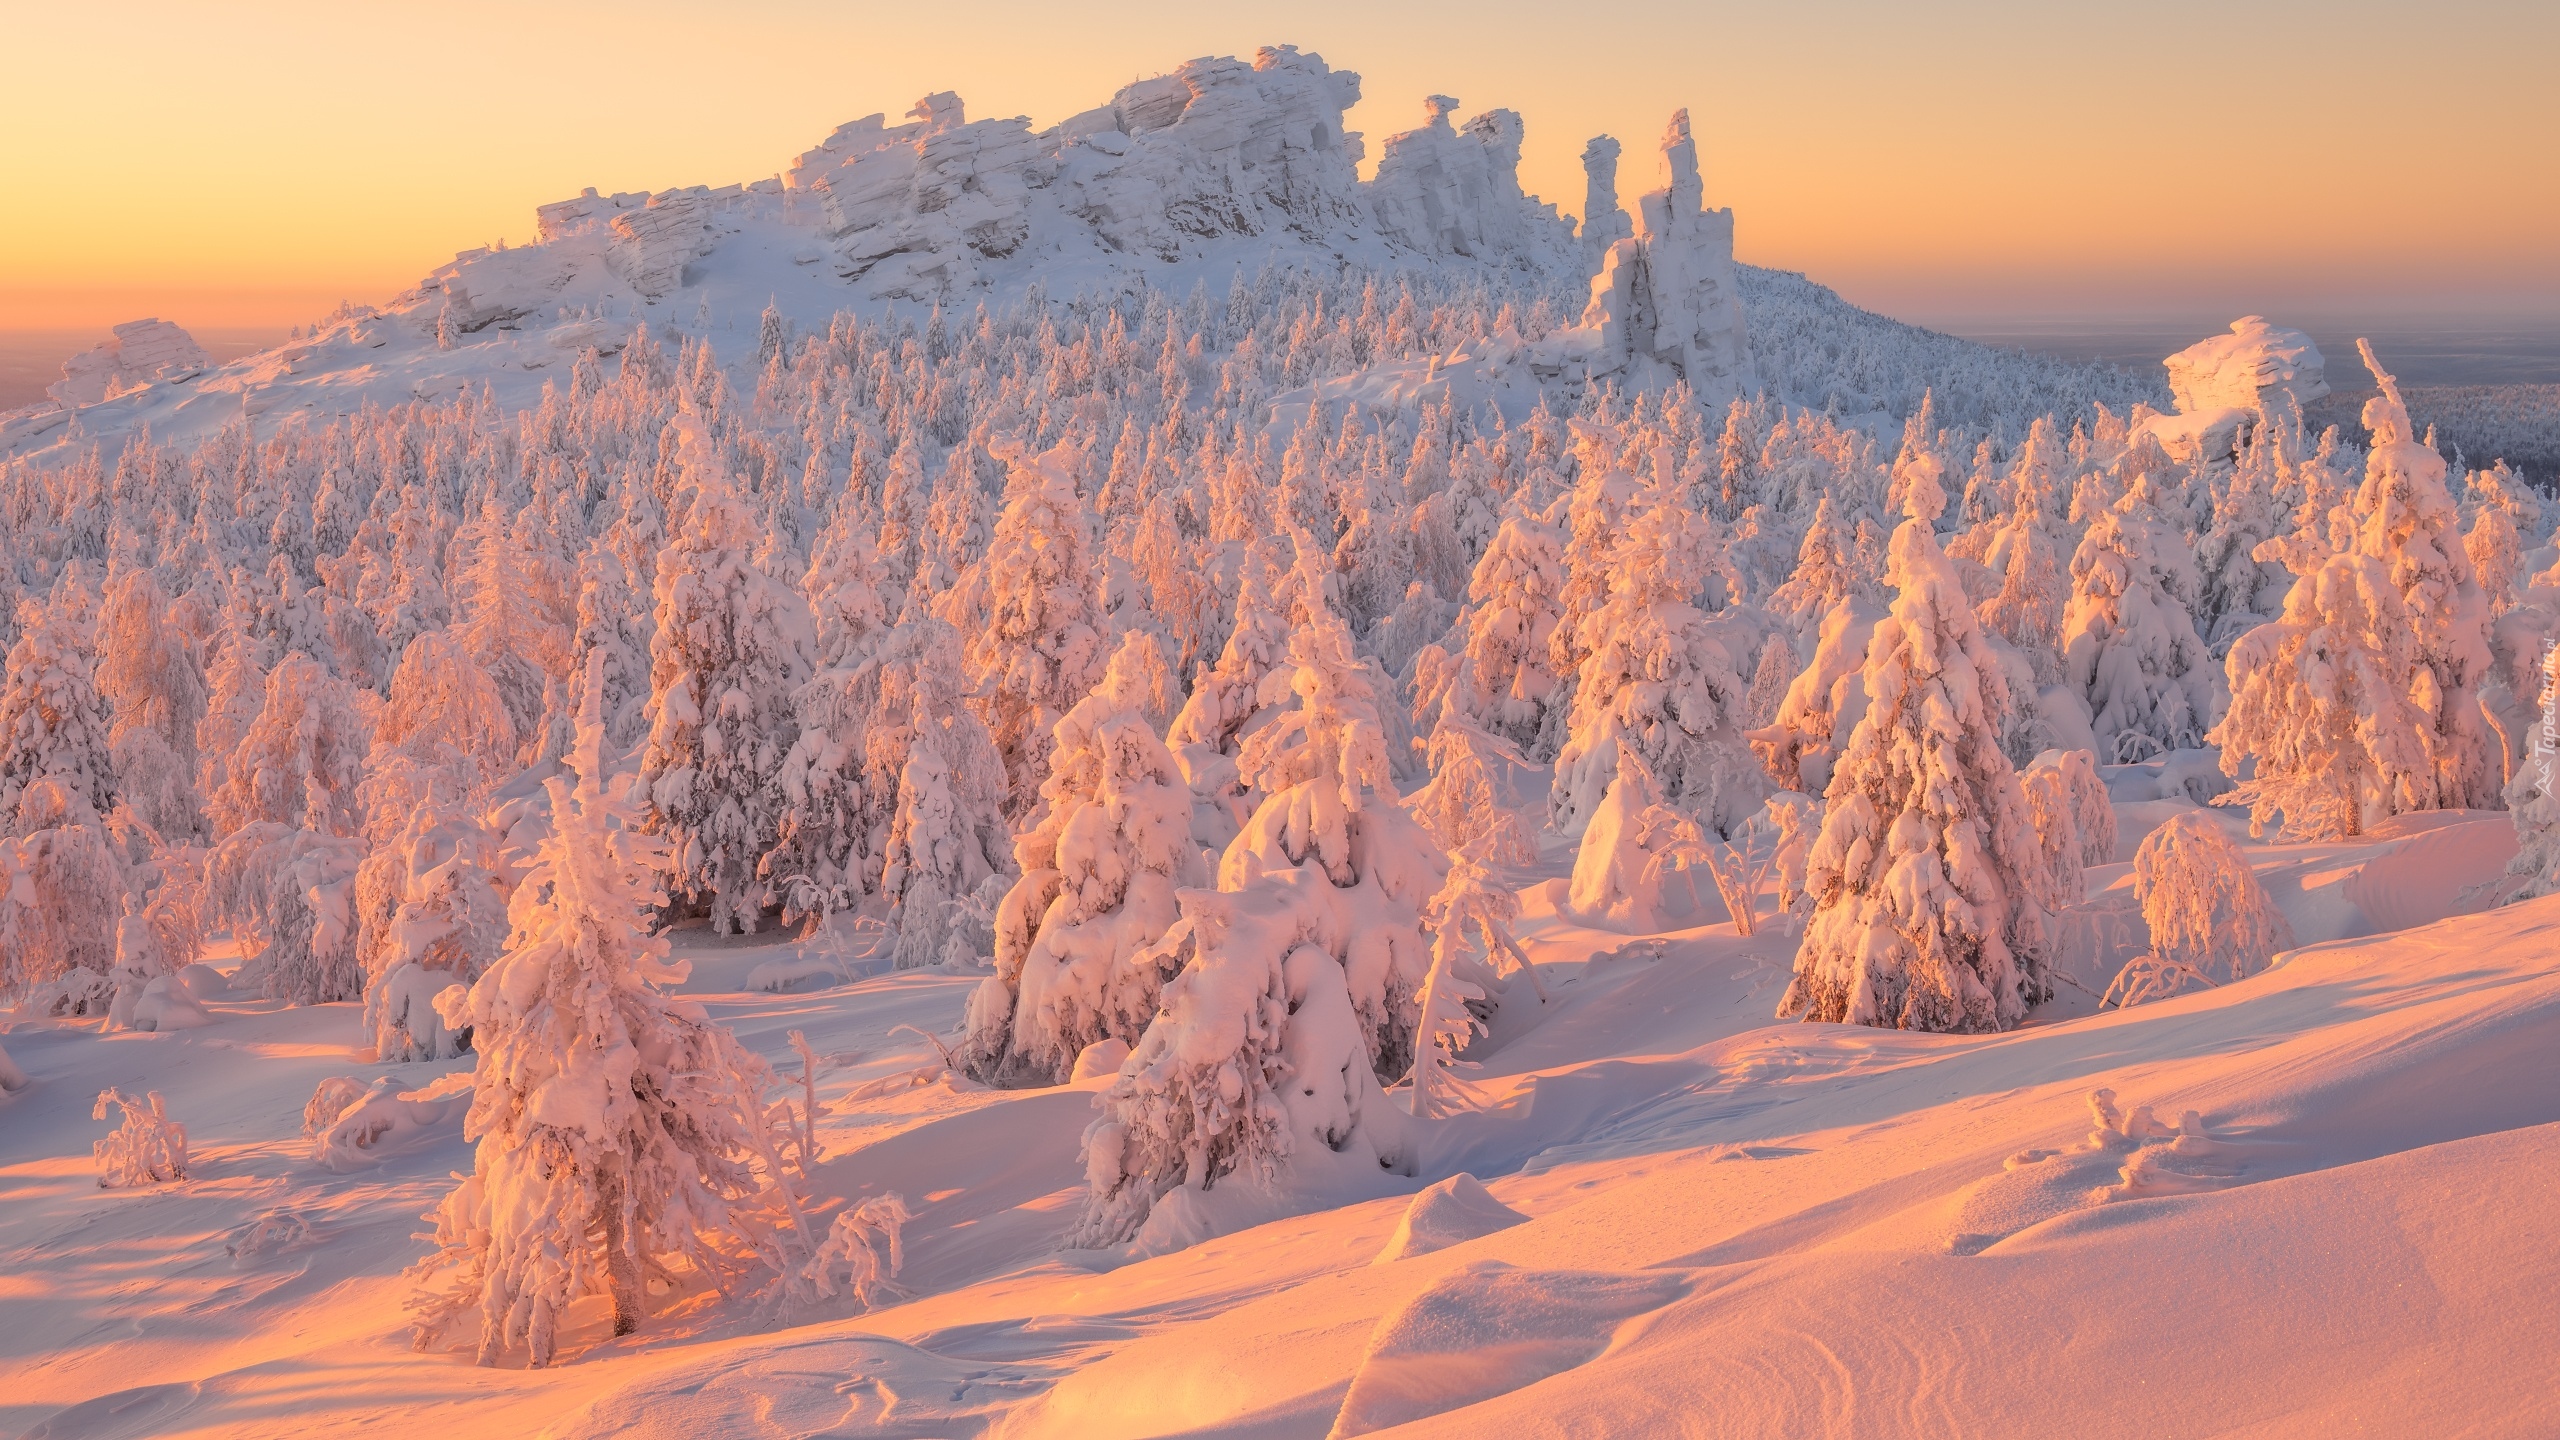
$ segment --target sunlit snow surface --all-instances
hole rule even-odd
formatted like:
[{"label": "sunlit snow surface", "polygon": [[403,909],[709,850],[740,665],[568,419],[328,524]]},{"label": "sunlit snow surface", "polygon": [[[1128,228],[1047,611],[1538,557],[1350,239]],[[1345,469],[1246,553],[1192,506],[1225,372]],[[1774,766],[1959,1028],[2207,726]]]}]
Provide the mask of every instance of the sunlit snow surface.
[{"label": "sunlit snow surface", "polygon": [[[1527,937],[1556,1001],[1540,1015],[1509,1012],[1471,1055],[1482,1107],[1436,1126],[1415,1176],[1279,1194],[1231,1181],[1199,1208],[1208,1238],[1150,1259],[1056,1249],[1082,1195],[1076,1145],[1100,1083],[1012,1092],[952,1088],[919,1031],[948,1031],[975,976],[918,971],[751,994],[747,976],[796,942],[677,937],[711,1013],[789,1073],[788,1030],[805,1030],[820,1058],[824,1160],[811,1186],[829,1208],[894,1189],[910,1201],[904,1304],[863,1314],[671,1296],[626,1340],[587,1314],[549,1371],[477,1368],[465,1350],[417,1355],[402,1316],[419,1215],[468,1161],[458,1119],[385,1138],[362,1167],[332,1173],[301,1134],[304,1103],[324,1077],[395,1075],[415,1091],[468,1062],[381,1067],[356,1060],[357,1008],[215,999],[211,1027],[151,1035],[21,1019],[0,1040],[33,1082],[0,1105],[0,1433],[45,1436],[447,1434],[606,1436],[1252,1435],[1855,1434],[2552,1433],[2560,1404],[2539,1373],[2559,1347],[2560,897],[2469,915],[2514,844],[2505,815],[2424,816],[2354,845],[2248,847],[2305,946],[2246,982],[2116,1013],[2091,998],[2118,957],[2093,927],[2057,1000],[2003,1036],[1935,1036],[1768,1021],[1791,947],[1772,925],[1746,940],[1728,924],[1634,940],[1558,919],[1555,881],[1526,876]],[[194,1177],[171,1187],[105,1193],[93,1181],[91,1099],[106,1085],[160,1090],[192,1134]],[[1406,1224],[1413,1194],[1463,1171],[1526,1223],[1444,1193]],[[2120,856],[2184,801],[2121,804]],[[2122,864],[2090,873],[2093,907],[2127,886]],[[1433,1247],[1381,1260],[1401,1232],[1434,1234]]]}]

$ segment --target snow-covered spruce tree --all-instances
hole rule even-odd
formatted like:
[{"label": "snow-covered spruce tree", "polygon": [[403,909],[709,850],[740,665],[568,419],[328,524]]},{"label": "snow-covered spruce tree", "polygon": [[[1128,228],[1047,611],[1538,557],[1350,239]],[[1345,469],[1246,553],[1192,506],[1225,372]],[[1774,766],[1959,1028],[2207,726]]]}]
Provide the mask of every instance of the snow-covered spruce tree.
[{"label": "snow-covered spruce tree", "polygon": [[1135,958],[1158,942],[1176,918],[1175,889],[1207,883],[1206,867],[1191,835],[1191,795],[1176,762],[1127,697],[1098,690],[1057,720],[1039,820],[1014,840],[1018,876],[997,911],[995,970],[971,999],[959,1052],[968,1071],[982,1080],[1062,1083],[1085,1047],[1106,1039],[1135,1042],[1154,1015],[1162,976],[1156,965]]},{"label": "snow-covered spruce tree", "polygon": [[[585,675],[591,656],[603,655],[604,713],[608,746],[617,753],[638,744],[647,733],[652,616],[621,556],[607,543],[592,544],[580,561],[575,632],[570,646],[572,675]],[[546,751],[555,744],[565,754],[566,740],[554,732],[545,734]],[[574,686],[559,684],[551,693],[563,699]],[[547,725],[551,732],[574,729],[554,720]]]},{"label": "snow-covered spruce tree", "polygon": [[615,1335],[632,1333],[647,1312],[652,1279],[669,1291],[728,1284],[761,1268],[788,1275],[812,1247],[779,1154],[787,1139],[763,1100],[775,1081],[766,1063],[694,1005],[663,992],[686,973],[642,927],[666,867],[663,842],[640,829],[641,807],[605,789],[600,681],[591,667],[568,776],[549,780],[554,826],[516,897],[514,946],[466,991],[449,991],[439,1007],[448,1028],[470,1027],[479,1058],[465,1136],[477,1143],[472,1173],[430,1213],[437,1250],[412,1273],[431,1282],[414,1303],[419,1347],[436,1346],[452,1322],[476,1311],[482,1364],[519,1348],[536,1367],[556,1357],[569,1307],[588,1294],[610,1297]]},{"label": "snow-covered spruce tree", "polygon": [[84,971],[104,979],[114,966],[117,919],[127,880],[110,833],[78,789],[53,776],[39,776],[23,788],[9,817],[12,836],[0,837],[0,996],[22,997],[70,972]]},{"label": "snow-covered spruce tree", "polygon": [[1827,786],[1841,746],[1864,712],[1867,701],[1863,668],[1871,639],[1883,613],[1880,606],[1855,594],[1845,596],[1824,614],[1811,659],[1789,682],[1772,723],[1749,732],[1746,737],[1780,788],[1817,794]]},{"label": "snow-covered spruce tree", "polygon": [[[985,727],[958,694],[962,668],[960,639],[948,623],[926,615],[892,627],[866,655],[820,670],[799,695],[799,732],[779,776],[785,801],[778,845],[767,857],[763,876],[783,895],[786,917],[854,909],[901,922],[900,952],[919,965],[938,959],[949,907],[1006,867],[1007,835],[1001,812],[1006,777]],[[935,752],[916,772],[919,781],[938,775],[943,784],[930,804],[920,793],[911,805],[905,779],[919,746]]]},{"label": "snow-covered spruce tree", "polygon": [[298,653],[287,655],[266,678],[263,703],[224,765],[225,781],[207,797],[208,818],[219,841],[204,863],[213,919],[260,946],[235,983],[255,983],[269,997],[304,1005],[359,998],[364,979],[356,948],[355,878],[365,854],[359,789],[378,700],[330,674],[319,662]]},{"label": "snow-covered spruce tree", "polygon": [[2172,817],[2143,841],[2134,858],[2134,883],[2156,957],[2191,969],[2213,983],[2241,979],[2264,968],[2273,955],[2293,945],[2289,923],[2259,883],[2245,854],[2208,812],[2186,811]]},{"label": "snow-covered spruce tree", "polygon": [[777,780],[795,736],[794,699],[811,672],[815,638],[810,610],[795,588],[776,581],[751,561],[752,523],[724,482],[713,476],[696,489],[685,527],[658,557],[648,736],[642,759],[650,829],[669,840],[673,888],[708,906],[714,932],[754,931],[775,895],[759,869],[776,841],[785,800]]},{"label": "snow-covered spruce tree", "polygon": [[1579,838],[1617,772],[1618,748],[1634,748],[1654,780],[1660,802],[1691,816],[1720,838],[1758,808],[1768,780],[1744,741],[1744,686],[1710,619],[1693,604],[1715,566],[1712,526],[1658,473],[1627,505],[1625,530],[1609,554],[1611,589],[1582,626],[1590,646],[1578,673],[1570,713],[1570,736],[1558,755],[1549,817],[1561,833]]},{"label": "snow-covered spruce tree", "polygon": [[508,936],[508,900],[496,838],[467,809],[431,803],[416,811],[387,850],[395,866],[392,910],[376,955],[369,955],[364,1020],[379,1062],[442,1060],[461,1054],[469,1042],[469,1033],[448,1027],[434,1008],[435,997],[450,985],[469,985],[502,952]]},{"label": "snow-covered spruce tree", "polygon": [[209,697],[204,668],[195,637],[177,621],[177,610],[150,569],[131,570],[110,582],[99,619],[98,689],[114,710],[111,742],[119,796],[141,819],[167,840],[180,841],[195,837],[203,827],[196,781],[199,763],[197,734]]},{"label": "snow-covered spruce tree", "polygon": [[2042,517],[2023,501],[2000,524],[1991,540],[1983,562],[1999,579],[1999,589],[1976,606],[1983,628],[2004,640],[2026,659],[2037,685],[2051,685],[2062,678],[2066,601],[2073,593]]},{"label": "snow-covered spruce tree", "polygon": [[2466,478],[2474,518],[2464,538],[2464,546],[2493,615],[2512,606],[2525,580],[2524,554],[2532,540],[2541,537],[2542,500],[2523,478],[2501,459],[2490,470],[2472,470]]},{"label": "snow-covered spruce tree", "polygon": [[1379,1086],[1410,1067],[1429,959],[1419,914],[1443,880],[1439,850],[1395,803],[1370,670],[1354,656],[1348,630],[1311,583],[1308,619],[1290,638],[1289,666],[1267,677],[1265,689],[1298,702],[1245,742],[1243,774],[1266,798],[1220,860],[1218,891],[1182,890],[1180,916],[1154,953],[1180,963],[1134,1052],[1100,1102],[1103,1113],[1084,1136],[1089,1199],[1073,1243],[1095,1247],[1126,1242],[1172,1203],[1166,1234],[1183,1234],[1199,1194],[1236,1175],[1269,1181],[1283,1164],[1300,1173],[1371,1174],[1405,1155],[1400,1117]]},{"label": "snow-covered spruce tree", "polygon": [[1770,607],[1786,618],[1799,637],[1815,635],[1817,622],[1846,598],[1877,599],[1875,581],[1858,562],[1855,534],[1843,521],[1828,493],[1818,499],[1815,512],[1799,547],[1797,563],[1790,577],[1770,596]]},{"label": "snow-covered spruce tree", "polygon": [[1007,455],[1010,493],[974,577],[984,596],[985,626],[966,637],[968,670],[977,706],[1007,766],[1009,818],[1027,817],[1039,799],[1049,729],[1100,679],[1107,657],[1101,618],[1097,610],[1086,506],[1076,491],[1081,454],[1064,444],[1034,457]]},{"label": "snow-covered spruce tree", "polygon": [[1607,602],[1613,587],[1613,554],[1622,537],[1627,509],[1637,494],[1638,479],[1618,462],[1626,441],[1619,427],[1578,418],[1569,422],[1579,469],[1575,487],[1565,502],[1565,584],[1559,596],[1559,617],[1550,632],[1549,670],[1571,684],[1598,638],[1590,619]]},{"label": "snow-covered spruce tree", "polygon": [[2064,681],[2087,706],[2100,755],[2109,763],[2131,763],[2199,745],[2221,709],[2220,686],[2192,620],[2201,588],[2184,541],[2154,508],[2150,476],[2139,473],[2123,497],[2091,523],[2071,564],[2072,590],[2062,629]]},{"label": "snow-covered spruce tree", "polygon": [[931,674],[919,663],[884,700],[906,699],[910,707],[903,723],[873,724],[865,738],[869,773],[895,772],[894,805],[885,837],[880,889],[897,936],[893,953],[897,966],[910,967],[941,961],[959,915],[956,910],[1002,880],[1007,871],[1001,812],[1005,772],[987,730],[974,714],[958,702],[950,674]]},{"label": "snow-covered spruce tree", "polygon": [[1517,750],[1453,713],[1443,712],[1424,748],[1433,778],[1406,802],[1413,817],[1449,854],[1482,843],[1485,855],[1495,863],[1530,864],[1537,858],[1535,841],[1518,813],[1501,802],[1496,786],[1494,765],[1525,763]]},{"label": "snow-covered spruce tree", "polygon": [[2363,411],[2372,438],[2363,484],[2339,515],[2352,540],[2329,554],[2312,545],[2286,545],[2282,556],[2297,575],[2280,618],[2244,634],[2228,655],[2231,707],[2208,739],[2221,746],[2224,773],[2244,777],[2224,802],[2249,806],[2255,835],[2279,815],[2287,832],[2308,837],[2350,836],[2393,814],[2495,804],[2504,775],[2477,701],[2478,686],[2491,667],[2488,608],[2465,553],[2443,459],[2414,439],[2397,383],[2358,342],[2382,389]]},{"label": "snow-covered spruce tree", "polygon": [[2030,890],[2049,913],[2082,903],[2086,896],[2085,869],[2112,859],[2115,837],[2114,815],[2102,782],[2097,777],[2092,753],[2084,750],[2050,750],[2040,753],[2020,775],[2042,862],[2034,874],[2042,878]]},{"label": "snow-covered spruce tree", "polygon": [[1207,755],[1234,756],[1251,724],[1265,711],[1260,696],[1263,677],[1285,663],[1290,628],[1286,609],[1276,591],[1278,570],[1265,541],[1248,546],[1240,569],[1233,621],[1216,663],[1199,675],[1168,731],[1168,744],[1178,751],[1197,746]]},{"label": "snow-covered spruce tree", "polygon": [[1906,519],[1892,536],[1888,580],[1899,592],[1866,653],[1867,709],[1843,747],[1826,792],[1826,814],[1808,861],[1807,886],[1815,902],[1779,1016],[1938,1031],[1986,1031],[2013,1027],[2046,992],[2043,915],[2032,894],[2042,855],[2018,776],[1999,748],[1995,717],[2005,705],[2005,680],[1953,567],[1938,548],[1931,526],[1944,501],[1934,476],[1915,473],[1906,484]]},{"label": "snow-covered spruce tree", "polygon": [[1564,535],[1540,516],[1515,511],[1505,517],[1477,567],[1468,588],[1470,607],[1463,621],[1467,638],[1451,700],[1475,724],[1535,757],[1550,757],[1561,738],[1565,685],[1551,668],[1550,641],[1562,609]]},{"label": "snow-covered spruce tree", "polygon": [[114,804],[116,788],[108,712],[93,678],[97,662],[77,619],[59,608],[22,614],[20,635],[8,652],[5,682],[0,682],[0,817],[15,812],[22,790],[35,779],[49,777],[69,789],[90,809],[102,815]]},{"label": "snow-covered spruce tree", "polygon": [[2202,586],[2193,624],[2215,653],[2246,630],[2271,619],[2280,605],[2286,578],[2283,566],[2257,557],[2258,547],[2284,532],[2286,516],[2278,496],[2280,457],[2285,447],[2303,445],[2298,410],[2288,409],[2256,428],[2215,497],[2211,521],[2196,541],[2196,560]]}]

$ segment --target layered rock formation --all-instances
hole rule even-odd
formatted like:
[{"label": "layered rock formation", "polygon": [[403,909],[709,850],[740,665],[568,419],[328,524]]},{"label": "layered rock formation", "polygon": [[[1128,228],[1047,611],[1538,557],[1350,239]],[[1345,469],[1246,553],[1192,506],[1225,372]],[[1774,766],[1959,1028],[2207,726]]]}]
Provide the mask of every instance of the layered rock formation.
[{"label": "layered rock formation", "polygon": [[1454,101],[1433,97],[1425,126],[1389,140],[1374,183],[1357,179],[1365,143],[1342,119],[1360,97],[1359,76],[1288,46],[1263,48],[1251,61],[1204,57],[1124,88],[1108,103],[1037,131],[1023,117],[971,120],[956,93],[927,95],[896,125],[877,113],[842,126],[773,179],[751,185],[604,196],[592,192],[538,210],[539,245],[511,251],[470,251],[429,279],[419,298],[472,331],[556,305],[624,304],[596,271],[647,303],[690,284],[700,263],[743,234],[851,287],[847,301],[947,301],[1046,275],[1053,286],[1132,268],[1231,255],[1247,264],[1245,248],[1313,250],[1371,264],[1452,256],[1561,274],[1580,267],[1570,224],[1519,188],[1517,166],[1524,126],[1516,112],[1494,109],[1453,127]]},{"label": "layered rock formation", "polygon": [[2172,457],[2185,462],[2201,452],[2219,460],[2231,456],[2256,423],[2282,407],[2298,408],[2329,394],[2322,355],[2306,333],[2274,325],[2260,316],[2246,316],[2232,323],[2229,334],[2207,339],[2163,360],[2177,413],[2147,418],[2142,425]]},{"label": "layered rock formation", "polygon": [[2197,414],[2223,409],[2251,409],[2263,413],[2282,396],[2301,406],[2329,394],[2322,355],[2307,333],[2277,326],[2258,316],[2247,316],[2233,322],[2228,335],[2212,337],[2171,356],[2163,362],[2179,411]]},{"label": "layered rock formation", "polygon": [[1524,195],[1516,175],[1525,127],[1520,115],[1508,109],[1487,110],[1453,129],[1448,117],[1459,107],[1454,98],[1436,95],[1425,98],[1426,126],[1388,139],[1370,190],[1370,208],[1380,233],[1412,249],[1480,258],[1551,253],[1571,238],[1571,227],[1555,210]]},{"label": "layered rock formation", "polygon": [[[1638,389],[1669,379],[1681,380],[1709,404],[1720,404],[1756,389],[1733,255],[1733,215],[1729,209],[1708,209],[1686,109],[1675,112],[1661,145],[1666,184],[1640,198],[1641,230],[1606,244],[1580,326],[1544,341],[1531,362],[1543,373],[1573,370],[1590,379],[1616,377]],[[1625,220],[1623,212],[1601,203],[1614,194],[1616,143],[1601,136],[1584,152],[1589,191],[1585,231],[1595,245]]]},{"label": "layered rock formation", "polygon": [[62,379],[48,387],[47,394],[67,407],[94,404],[156,382],[176,381],[192,377],[213,363],[186,330],[171,322],[149,318],[116,325],[109,340],[64,362]]}]

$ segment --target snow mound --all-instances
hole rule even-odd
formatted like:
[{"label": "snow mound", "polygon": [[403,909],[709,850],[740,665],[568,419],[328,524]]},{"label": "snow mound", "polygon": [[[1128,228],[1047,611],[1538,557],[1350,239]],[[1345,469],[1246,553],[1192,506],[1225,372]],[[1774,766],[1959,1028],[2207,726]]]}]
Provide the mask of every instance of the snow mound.
[{"label": "snow mound", "polygon": [[[459,1134],[460,1122],[471,1101],[471,1072],[458,1071],[421,1090],[411,1091],[398,1077],[384,1076],[313,1128],[311,1121],[325,1105],[319,1093],[306,1111],[306,1127],[313,1140],[313,1158],[323,1169],[343,1171],[380,1163],[394,1153],[412,1148],[443,1133]],[[339,1084],[344,1076],[323,1084]]]},{"label": "snow mound", "polygon": [[1468,1267],[1427,1288],[1381,1321],[1354,1375],[1330,1435],[1332,1440],[1375,1432],[1503,1395],[1588,1362],[1610,1349],[1629,1321],[1667,1306],[1688,1292],[1687,1276],[1672,1272],[1533,1271],[1488,1261]]},{"label": "snow mound", "polygon": [[848,1335],[745,1348],[728,1356],[714,1369],[684,1367],[607,1394],[550,1433],[563,1440],[697,1440],[712,1436],[780,1440],[976,1435],[991,1419],[1047,1385],[1048,1377],[1036,1367],[959,1361],[875,1335]]},{"label": "snow mound", "polygon": [[1472,1175],[1463,1172],[1426,1188],[1412,1199],[1392,1236],[1372,1263],[1382,1264],[1433,1252],[1527,1222],[1529,1217],[1501,1203]]},{"label": "snow mound", "polygon": [[2008,1157],[2002,1172],[1970,1186],[1956,1198],[1947,1253],[1974,1255],[2027,1228],[2068,1213],[2117,1200],[2220,1188],[2243,1181],[2245,1147],[2209,1136],[2197,1112],[2188,1110],[2174,1128],[2157,1120],[2147,1104],[2124,1113],[2111,1089],[2099,1088],[2088,1096],[2094,1127],[2082,1143],[2064,1150],[2028,1149]]}]

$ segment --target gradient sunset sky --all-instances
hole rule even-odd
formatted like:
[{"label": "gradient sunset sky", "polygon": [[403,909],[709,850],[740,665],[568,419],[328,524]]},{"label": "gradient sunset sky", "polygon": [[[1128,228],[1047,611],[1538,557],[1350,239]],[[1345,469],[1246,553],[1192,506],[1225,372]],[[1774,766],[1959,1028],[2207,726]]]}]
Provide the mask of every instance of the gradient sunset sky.
[{"label": "gradient sunset sky", "polygon": [[1341,3],[755,3],[280,3],[216,6],[136,0],[112,6],[20,5],[5,23],[14,72],[1,91],[0,329],[88,328],[151,313],[199,327],[294,324],[347,298],[380,303],[467,245],[530,239],[534,205],[578,193],[724,183],[774,174],[844,120],[954,88],[975,118],[1024,113],[1043,126],[1187,58],[1292,42],[1364,77],[1352,123],[1370,146],[1421,121],[1424,94],[1459,96],[1464,116],[1499,104],[1526,116],[1525,186],[1571,213],[1581,208],[1580,148],[1596,132],[1622,140],[1627,197],[1657,184],[1655,145],[1672,108],[1692,109],[1713,202],[1737,208],[1741,259],[1806,271],[1863,304],[1914,317],[2361,306],[2474,313],[2560,312],[2560,3],[2157,3],[2136,7],[2007,3]]}]

